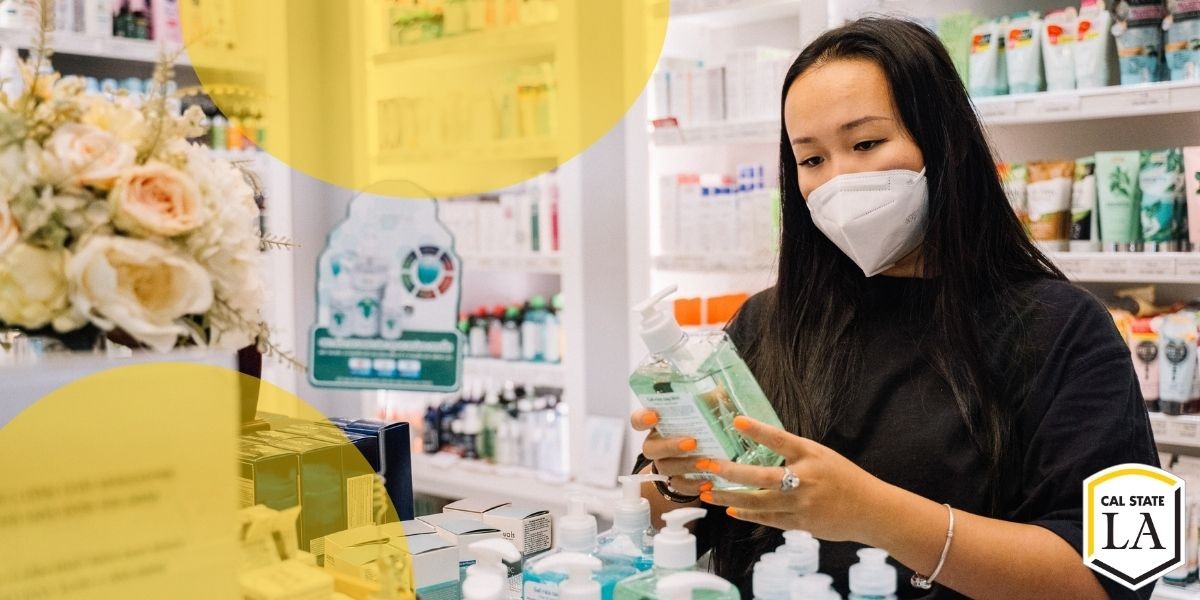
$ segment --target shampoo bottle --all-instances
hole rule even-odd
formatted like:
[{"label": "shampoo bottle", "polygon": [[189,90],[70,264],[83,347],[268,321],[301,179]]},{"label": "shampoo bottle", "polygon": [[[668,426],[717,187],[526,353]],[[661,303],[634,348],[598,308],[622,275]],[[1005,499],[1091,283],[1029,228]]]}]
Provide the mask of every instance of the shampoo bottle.
[{"label": "shampoo bottle", "polygon": [[598,536],[598,555],[622,557],[632,560],[635,567],[640,571],[649,570],[653,565],[653,539],[657,532],[651,525],[651,508],[649,502],[641,494],[641,483],[655,481],[666,482],[670,478],[660,475],[626,475],[618,478],[623,490],[623,496],[614,509],[614,527]]},{"label": "shampoo bottle", "polygon": [[[567,580],[568,574],[564,568],[554,566],[564,559],[556,558],[562,555],[580,555],[598,560],[601,564],[595,577],[600,585],[602,598],[611,599],[617,583],[638,573],[631,559],[616,557],[597,557],[597,523],[595,517],[587,514],[582,497],[575,496],[570,499],[568,515],[559,519],[556,525],[556,534],[559,544],[558,549],[534,560],[527,565],[522,587],[524,600],[553,600],[559,598],[562,584]],[[546,567],[541,564],[553,560]]]},{"label": "shampoo bottle", "polygon": [[504,562],[515,563],[521,561],[521,554],[511,542],[496,537],[472,543],[469,547],[478,561],[467,569],[462,588],[462,600],[507,600],[507,589],[508,569]]},{"label": "shampoo bottle", "polygon": [[666,512],[662,517],[666,524],[665,528],[654,538],[654,565],[652,569],[618,583],[614,595],[615,600],[639,600],[656,597],[656,590],[660,580],[675,574],[696,571],[696,539],[686,527],[687,523],[707,516],[707,511],[701,508],[689,507]]},{"label": "shampoo bottle", "polygon": [[[677,290],[672,285],[633,309],[641,315],[641,336],[651,353],[637,368],[630,378],[630,386],[644,406],[657,412],[662,417],[656,429],[663,437],[691,437],[697,440],[695,455],[728,459],[743,464],[777,467],[784,459],[771,450],[740,435],[733,426],[735,417],[745,415],[772,426],[783,428],[775,411],[727,335],[721,332],[688,335],[683,331],[672,314],[657,305]],[[744,487],[713,477],[716,489],[739,489]]]},{"label": "shampoo bottle", "polygon": [[790,600],[841,600],[841,596],[832,588],[833,579],[830,575],[816,573],[804,576],[792,582],[790,592]]},{"label": "shampoo bottle", "polygon": [[654,595],[648,597],[660,600],[740,600],[740,595],[735,587],[729,582],[715,575],[698,572],[672,574],[659,581],[654,591]]},{"label": "shampoo bottle", "polygon": [[873,548],[863,548],[858,551],[859,562],[849,568],[849,586],[851,593],[848,600],[896,600],[897,580],[897,574],[896,569],[887,563],[888,554],[884,550]]}]

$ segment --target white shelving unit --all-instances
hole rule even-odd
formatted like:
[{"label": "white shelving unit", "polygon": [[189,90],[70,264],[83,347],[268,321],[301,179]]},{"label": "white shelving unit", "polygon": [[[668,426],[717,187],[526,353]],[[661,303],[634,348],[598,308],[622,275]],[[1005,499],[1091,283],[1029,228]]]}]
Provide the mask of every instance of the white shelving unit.
[{"label": "white shelving unit", "polygon": [[[53,32],[51,36],[51,46],[55,53],[94,58],[152,63],[157,62],[163,54],[175,51],[179,47],[160,46],[157,42],[113,37],[98,37],[69,32]],[[20,49],[29,49],[33,44],[33,32],[25,29],[0,28],[0,45],[14,47]],[[181,66],[191,65],[186,56],[181,56],[177,63]]]},{"label": "white shelving unit", "polygon": [[564,366],[558,363],[543,363],[477,358],[467,358],[464,367],[464,375],[485,380],[491,380],[498,384],[509,380],[541,387],[555,387],[562,388],[566,386],[566,372]]},{"label": "white shelving unit", "polygon": [[978,112],[988,125],[995,126],[1061,122],[1163,115],[1175,115],[1200,112],[1200,82],[1167,82],[1128,86],[1117,86],[1095,89],[1001,96],[975,99]]},{"label": "white shelving unit", "polygon": [[532,273],[551,274],[562,274],[562,256],[557,254],[531,254],[516,256],[488,255],[465,255],[461,256],[465,269],[489,272]]}]

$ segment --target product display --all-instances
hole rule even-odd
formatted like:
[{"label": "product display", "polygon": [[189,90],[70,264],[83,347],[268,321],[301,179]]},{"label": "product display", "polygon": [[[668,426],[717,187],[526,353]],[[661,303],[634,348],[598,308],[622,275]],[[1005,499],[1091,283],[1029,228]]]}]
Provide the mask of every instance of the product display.
[{"label": "product display", "polygon": [[521,305],[486,307],[478,307],[473,313],[460,315],[458,325],[466,340],[466,355],[475,358],[485,358],[536,363],[560,363],[564,352],[561,322],[561,315],[565,304],[560,293],[547,303],[545,296],[536,295]]},{"label": "product display", "polygon": [[1122,85],[1156,82],[1162,80],[1163,61],[1163,22],[1165,10],[1162,0],[1120,0],[1115,10],[1116,19],[1113,29],[1118,51]]},{"label": "product display", "polygon": [[1177,0],[1168,4],[1169,14],[1163,24],[1166,30],[1165,57],[1167,72],[1171,81],[1200,80],[1200,2],[1193,0]]},{"label": "product display", "polygon": [[702,62],[679,59],[665,59],[653,78],[652,119],[674,118],[679,126],[729,122],[733,123],[777,118],[780,110],[779,88],[787,69],[794,58],[795,50],[766,47],[752,47],[727,54],[720,65],[707,65]]},{"label": "product display", "polygon": [[439,219],[454,233],[456,248],[465,257],[486,256],[517,257],[535,255],[554,255],[561,251],[560,224],[560,203],[557,174],[552,172],[493,194],[439,201]]},{"label": "product display", "polygon": [[767,188],[765,167],[760,164],[739,166],[737,178],[725,175],[688,173],[663,176],[660,182],[659,208],[661,216],[659,233],[660,255],[669,257],[740,256],[770,256],[777,252],[779,239],[779,223],[780,197],[777,189]]}]

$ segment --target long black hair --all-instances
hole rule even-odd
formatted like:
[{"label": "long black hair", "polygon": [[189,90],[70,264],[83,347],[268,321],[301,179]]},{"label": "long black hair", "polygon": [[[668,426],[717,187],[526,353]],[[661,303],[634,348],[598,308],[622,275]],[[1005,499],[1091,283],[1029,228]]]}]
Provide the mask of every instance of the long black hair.
[{"label": "long black hair", "polygon": [[[918,265],[930,283],[921,304],[928,308],[931,361],[949,386],[967,429],[989,466],[988,481],[993,491],[1011,457],[1008,441],[1015,401],[996,384],[1003,376],[987,365],[984,335],[979,329],[980,307],[985,304],[1016,313],[1022,296],[1020,282],[1065,277],[1029,239],[1006,197],[982,126],[947,51],[937,37],[920,24],[895,18],[867,17],[826,32],[804,49],[787,73],[782,94],[784,101],[794,81],[812,68],[839,59],[868,59],[880,67],[887,78],[902,123],[925,157],[929,190],[929,219]],[[853,331],[867,282],[861,270],[815,227],[799,188],[796,158],[785,128],[780,136],[780,183],[782,199],[782,235],[776,288],[767,297],[758,323],[750,324],[757,343],[741,350],[787,429],[820,442],[837,417],[835,399],[854,396],[861,352]],[[743,577],[760,554],[770,549],[778,534],[759,527],[749,539],[756,548],[726,544],[713,549],[715,571],[727,577]],[[997,511],[993,492],[991,511]]]}]

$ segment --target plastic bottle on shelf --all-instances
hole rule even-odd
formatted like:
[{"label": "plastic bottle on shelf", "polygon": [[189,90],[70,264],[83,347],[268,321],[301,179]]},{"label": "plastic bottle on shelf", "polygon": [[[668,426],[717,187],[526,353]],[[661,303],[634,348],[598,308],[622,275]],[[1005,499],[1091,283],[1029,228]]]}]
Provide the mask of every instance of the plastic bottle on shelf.
[{"label": "plastic bottle on shelf", "polygon": [[644,482],[658,481],[665,482],[670,478],[660,475],[649,474],[645,475],[629,475],[618,477],[622,490],[622,499],[618,501],[614,510],[613,527],[598,537],[598,556],[621,556],[632,560],[634,567],[641,571],[646,571],[653,567],[653,538],[658,533],[651,523],[651,508],[648,500],[641,495],[641,487]]},{"label": "plastic bottle on shelf", "polygon": [[819,567],[819,554],[820,542],[807,531],[799,530],[788,530],[783,533],[785,543],[776,549],[776,553],[787,558],[789,566],[796,575],[803,576],[816,573]]},{"label": "plastic bottle on shelf", "polygon": [[494,538],[474,542],[468,548],[476,558],[476,563],[468,567],[462,585],[462,600],[507,600],[508,568],[505,563],[518,563],[521,559],[521,553],[511,542],[498,538]]},{"label": "plastic bottle on shelf", "polygon": [[472,402],[464,405],[462,421],[462,438],[463,458],[474,460],[481,458],[478,450],[479,440],[483,427],[479,404]]},{"label": "plastic bottle on shelf", "polygon": [[849,600],[895,600],[897,587],[897,570],[887,563],[888,553],[882,549],[870,548],[864,548],[857,551],[859,562],[849,568],[849,583],[850,593]]},{"label": "plastic bottle on shelf", "polygon": [[487,385],[481,410],[482,428],[480,443],[480,454],[482,458],[491,462],[495,462],[497,457],[497,433],[500,426],[506,416],[501,406],[498,394],[491,383]]},{"label": "plastic bottle on shelf", "polygon": [[469,338],[470,356],[476,358],[486,358],[488,354],[487,329],[488,325],[487,321],[488,319],[486,308],[480,306],[472,316],[470,323]]},{"label": "plastic bottle on shelf", "polygon": [[516,361],[521,360],[522,347],[521,340],[521,320],[520,309],[515,306],[510,306],[506,311],[502,326],[502,359],[509,361]]},{"label": "plastic bottle on shelf", "polygon": [[497,359],[501,359],[503,354],[503,324],[506,308],[501,305],[493,308],[488,318],[487,341],[488,339],[488,353],[490,358]]},{"label": "plastic bottle on shelf", "polygon": [[790,589],[790,600],[842,600],[840,595],[834,589],[832,576],[825,574],[815,573],[800,577],[792,582]]},{"label": "plastic bottle on shelf", "polygon": [[551,309],[546,310],[543,326],[543,360],[548,363],[556,364],[561,362],[561,348],[560,344],[561,330],[561,324],[557,308],[554,308],[552,303]]},{"label": "plastic bottle on shelf", "polygon": [[114,23],[113,4],[112,0],[83,0],[83,15],[84,19],[83,30],[86,36],[101,38],[111,38],[114,34]]},{"label": "plastic bottle on shelf", "polygon": [[595,517],[587,513],[584,497],[572,494],[568,503],[568,514],[555,523],[555,535],[559,545],[556,549],[530,562],[527,566],[522,588],[524,598],[551,600],[561,598],[561,587],[568,577],[563,561],[567,559],[577,561],[580,555],[599,562],[594,578],[599,584],[601,597],[611,599],[617,583],[637,573],[630,560],[619,557],[597,557],[597,523]]},{"label": "plastic bottle on shelf", "polygon": [[548,313],[546,309],[546,299],[540,295],[536,295],[529,301],[521,328],[522,352],[522,359],[526,361],[539,362],[543,361],[545,357],[545,326]]},{"label": "plastic bottle on shelf", "polygon": [[517,403],[518,416],[517,423],[519,430],[519,459],[518,464],[523,467],[533,469],[537,467],[537,455],[538,427],[533,410],[533,400],[529,398],[521,398]]},{"label": "plastic bottle on shelf", "polygon": [[567,572],[567,578],[552,593],[545,596],[535,594],[525,595],[526,600],[538,600],[548,597],[555,597],[561,600],[602,600],[603,592],[601,584],[595,580],[595,574],[603,568],[602,562],[595,557],[580,553],[559,553],[541,560],[532,570],[534,578],[546,573],[559,572]]},{"label": "plastic bottle on shelf", "polygon": [[619,582],[614,593],[615,600],[639,600],[650,597],[656,597],[658,584],[661,580],[674,574],[692,572],[696,571],[696,539],[686,527],[687,523],[704,517],[708,514],[704,508],[688,507],[667,512],[662,517],[667,525],[654,538],[654,568]]}]

